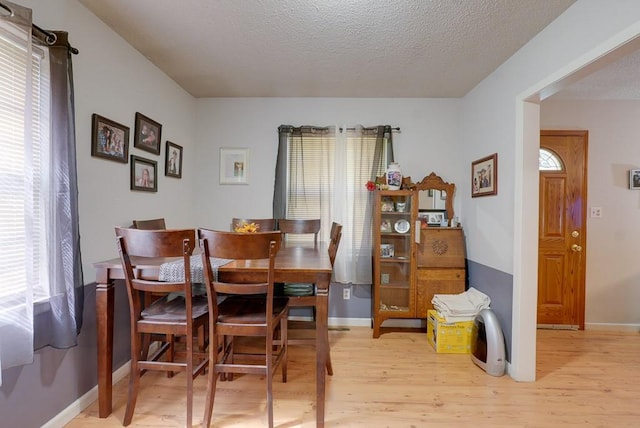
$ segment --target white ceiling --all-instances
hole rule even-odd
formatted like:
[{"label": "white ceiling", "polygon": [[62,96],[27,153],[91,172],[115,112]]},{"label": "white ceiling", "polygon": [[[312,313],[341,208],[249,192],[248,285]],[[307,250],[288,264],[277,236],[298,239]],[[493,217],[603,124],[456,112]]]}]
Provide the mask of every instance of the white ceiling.
[{"label": "white ceiling", "polygon": [[[574,0],[193,0],[78,0],[194,97],[460,97],[464,95],[571,5]],[[638,74],[640,56],[636,55],[619,60],[614,71],[607,67],[566,89],[557,96],[577,98],[610,98],[614,79],[616,96],[640,98],[640,86],[634,84],[632,92],[628,88],[629,76]]]}]

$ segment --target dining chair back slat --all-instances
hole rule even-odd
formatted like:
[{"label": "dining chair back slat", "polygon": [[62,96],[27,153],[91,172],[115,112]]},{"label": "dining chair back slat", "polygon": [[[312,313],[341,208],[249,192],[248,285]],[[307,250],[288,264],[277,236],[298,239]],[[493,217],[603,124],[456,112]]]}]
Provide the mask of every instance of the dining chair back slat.
[{"label": "dining chair back slat", "polygon": [[133,226],[135,229],[150,230],[162,230],[166,229],[166,224],[164,218],[156,218],[158,219],[138,220],[133,220]]},{"label": "dining chair back slat", "polygon": [[318,237],[321,227],[321,219],[280,219],[278,222],[278,228],[284,236],[284,239],[287,239],[288,235],[296,235],[313,234],[314,241],[317,245]]}]

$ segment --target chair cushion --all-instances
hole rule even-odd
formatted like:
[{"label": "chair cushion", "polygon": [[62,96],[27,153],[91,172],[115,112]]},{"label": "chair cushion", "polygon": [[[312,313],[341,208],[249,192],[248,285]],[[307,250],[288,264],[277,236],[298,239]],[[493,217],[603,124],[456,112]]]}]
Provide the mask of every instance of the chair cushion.
[{"label": "chair cushion", "polygon": [[[218,322],[229,323],[262,324],[266,324],[266,297],[228,296],[219,306],[219,311]],[[290,300],[286,297],[274,297],[273,306],[273,312],[274,316],[278,315],[284,310]]]},{"label": "chair cushion", "polygon": [[[174,322],[186,322],[186,304],[184,296],[176,295],[178,296],[166,296],[159,299],[154,302],[147,308],[142,311],[141,315],[144,320],[151,321]],[[192,297],[192,318],[195,319],[208,313],[208,304],[206,296],[199,295]]]}]

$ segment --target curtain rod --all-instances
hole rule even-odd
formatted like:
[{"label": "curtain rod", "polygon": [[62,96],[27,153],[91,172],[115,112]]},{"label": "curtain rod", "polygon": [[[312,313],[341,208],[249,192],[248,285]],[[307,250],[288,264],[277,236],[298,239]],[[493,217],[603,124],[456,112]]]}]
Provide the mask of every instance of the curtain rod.
[{"label": "curtain rod", "polygon": [[[400,127],[394,127],[396,128],[391,128],[392,131],[395,131],[400,132]],[[351,128],[347,127],[346,130],[349,131],[354,131],[358,128]],[[339,132],[343,132],[344,129],[341,126],[339,129]]]},{"label": "curtain rod", "polygon": [[[37,25],[32,23],[32,28],[46,37],[44,41],[49,45],[55,44],[57,40],[57,35],[50,31],[43,29]],[[77,48],[75,48],[68,43],[67,42],[67,47],[72,54],[78,54],[79,52]]]}]

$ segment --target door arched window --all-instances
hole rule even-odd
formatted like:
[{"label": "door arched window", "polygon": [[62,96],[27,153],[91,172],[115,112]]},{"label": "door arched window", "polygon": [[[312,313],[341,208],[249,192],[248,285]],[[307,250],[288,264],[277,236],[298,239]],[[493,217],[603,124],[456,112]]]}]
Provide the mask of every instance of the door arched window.
[{"label": "door arched window", "polygon": [[547,149],[541,148],[539,151],[539,171],[560,171],[564,170],[564,168],[561,159],[553,152]]}]

